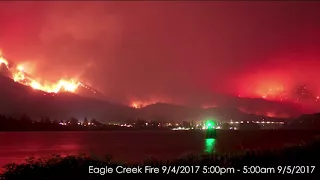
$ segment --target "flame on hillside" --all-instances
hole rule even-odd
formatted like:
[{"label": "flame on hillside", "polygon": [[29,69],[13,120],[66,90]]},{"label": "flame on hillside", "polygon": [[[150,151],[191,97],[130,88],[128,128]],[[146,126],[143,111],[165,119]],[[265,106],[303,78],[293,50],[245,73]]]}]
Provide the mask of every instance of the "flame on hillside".
[{"label": "flame on hillside", "polygon": [[18,64],[18,65],[12,68],[7,60],[0,55],[0,65],[5,65],[10,72],[12,73],[12,77],[14,81],[24,85],[32,87],[32,88],[50,93],[57,93],[63,91],[71,92],[75,92],[79,86],[84,86],[82,87],[87,88],[86,86],[79,82],[75,80],[71,79],[60,79],[58,82],[54,83],[43,83],[43,84],[27,75],[25,71],[25,66],[21,65],[23,64]]},{"label": "flame on hillside", "polygon": [[154,104],[154,103],[139,101],[135,101],[131,103],[131,107],[134,108],[142,108],[149,105]]},{"label": "flame on hillside", "polygon": [[136,109],[141,108],[154,104],[156,104],[157,101],[132,101],[130,105],[131,107]]},{"label": "flame on hillside", "polygon": [[250,110],[247,108],[243,107],[239,107],[238,110],[247,114],[251,114],[260,115],[268,117],[286,118],[289,118],[290,116],[289,114],[283,113],[279,113],[278,111],[278,113],[274,111],[254,111]]},{"label": "flame on hillside", "polygon": [[8,68],[10,68],[7,66],[9,66],[7,61],[2,57],[1,56],[0,54],[0,65],[3,64]]}]

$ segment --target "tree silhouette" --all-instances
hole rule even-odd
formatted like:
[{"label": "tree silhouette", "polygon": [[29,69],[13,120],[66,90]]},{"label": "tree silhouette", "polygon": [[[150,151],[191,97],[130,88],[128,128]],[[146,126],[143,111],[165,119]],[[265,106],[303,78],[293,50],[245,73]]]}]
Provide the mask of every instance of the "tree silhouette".
[{"label": "tree silhouette", "polygon": [[231,125],[228,123],[223,123],[222,125],[222,129],[230,129]]},{"label": "tree silhouette", "polygon": [[101,126],[103,124],[101,123],[94,118],[91,120],[91,122],[92,124],[97,126]]},{"label": "tree silhouette", "polygon": [[239,125],[239,129],[244,130],[259,130],[260,129],[260,125],[256,123],[253,123],[249,122],[251,123],[242,123]]},{"label": "tree silhouette", "polygon": [[54,124],[58,124],[59,122],[57,119],[53,120],[52,124],[53,123]]},{"label": "tree silhouette", "polygon": [[77,121],[79,120],[73,117],[70,119],[70,124],[73,126],[77,126],[79,121]]},{"label": "tree silhouette", "polygon": [[88,124],[88,120],[86,116],[84,119],[83,125],[87,126]]},{"label": "tree silhouette", "polygon": [[50,123],[51,122],[49,117],[41,117],[41,118],[40,122],[43,123]]},{"label": "tree silhouette", "polygon": [[20,119],[22,122],[32,122],[31,118],[25,114],[23,114]]}]

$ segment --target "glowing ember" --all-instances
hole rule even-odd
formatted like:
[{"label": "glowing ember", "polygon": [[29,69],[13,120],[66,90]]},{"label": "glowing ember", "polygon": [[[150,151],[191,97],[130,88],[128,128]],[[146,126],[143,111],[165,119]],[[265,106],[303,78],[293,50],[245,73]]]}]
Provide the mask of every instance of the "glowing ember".
[{"label": "glowing ember", "polygon": [[143,105],[138,102],[133,102],[131,105],[131,107],[136,108],[140,108],[145,107]]},{"label": "glowing ember", "polygon": [[24,71],[24,67],[22,65],[18,65],[17,68],[17,70],[23,72]]},{"label": "glowing ember", "polygon": [[0,65],[3,64],[8,68],[10,68],[8,66],[8,62],[2,57],[0,55]]},{"label": "glowing ember", "polygon": [[41,89],[41,85],[37,82],[36,81],[32,81],[30,84],[30,85],[32,88],[40,90]]},{"label": "glowing ember", "polygon": [[149,105],[154,104],[156,103],[147,102],[139,101],[135,101],[131,103],[131,107],[134,108],[142,108]]},{"label": "glowing ember", "polygon": [[257,87],[256,94],[259,96],[264,99],[277,99],[279,100],[283,98],[285,91],[284,92],[284,87],[282,85],[272,84],[263,84],[265,85],[261,85],[258,89]]},{"label": "glowing ember", "polygon": [[[25,75],[21,72],[16,72],[18,73],[13,73],[13,80],[16,82],[21,82],[25,80],[26,79]],[[23,82],[22,84],[24,84]]]}]

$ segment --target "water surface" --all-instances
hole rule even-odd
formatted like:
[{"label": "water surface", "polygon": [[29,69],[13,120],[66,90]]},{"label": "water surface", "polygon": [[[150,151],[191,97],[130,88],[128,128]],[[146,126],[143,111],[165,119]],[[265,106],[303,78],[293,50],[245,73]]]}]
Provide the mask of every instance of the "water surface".
[{"label": "water surface", "polygon": [[243,132],[239,131],[219,132],[217,139],[206,139],[205,133],[184,131],[180,132],[174,131],[128,131],[122,132],[118,131],[116,132],[0,132],[0,166],[10,163],[16,162],[20,163],[30,156],[48,156],[53,154],[68,155],[83,153],[92,154],[99,156],[111,155],[116,160],[130,162],[138,162],[151,157],[158,159],[170,159],[180,157],[186,154],[193,153],[215,153],[230,152],[248,149],[261,149],[279,147],[285,144],[290,144],[298,143],[303,140],[309,140],[319,132],[303,131],[304,132],[295,131],[273,131]]}]

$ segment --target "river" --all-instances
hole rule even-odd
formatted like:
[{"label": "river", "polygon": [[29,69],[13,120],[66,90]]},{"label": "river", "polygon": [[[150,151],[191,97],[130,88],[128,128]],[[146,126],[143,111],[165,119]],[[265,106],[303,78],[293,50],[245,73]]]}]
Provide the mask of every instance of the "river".
[{"label": "river", "polygon": [[10,163],[20,163],[30,156],[41,157],[48,156],[53,154],[70,155],[84,153],[101,157],[107,155],[111,155],[115,161],[138,162],[151,157],[158,159],[170,159],[177,158],[190,153],[199,154],[199,153],[230,152],[238,151],[246,149],[261,149],[279,147],[285,144],[294,144],[304,140],[308,140],[320,133],[311,131],[226,131],[218,132],[217,139],[206,139],[204,132],[178,131],[119,131],[113,132],[0,132],[0,166]]}]

